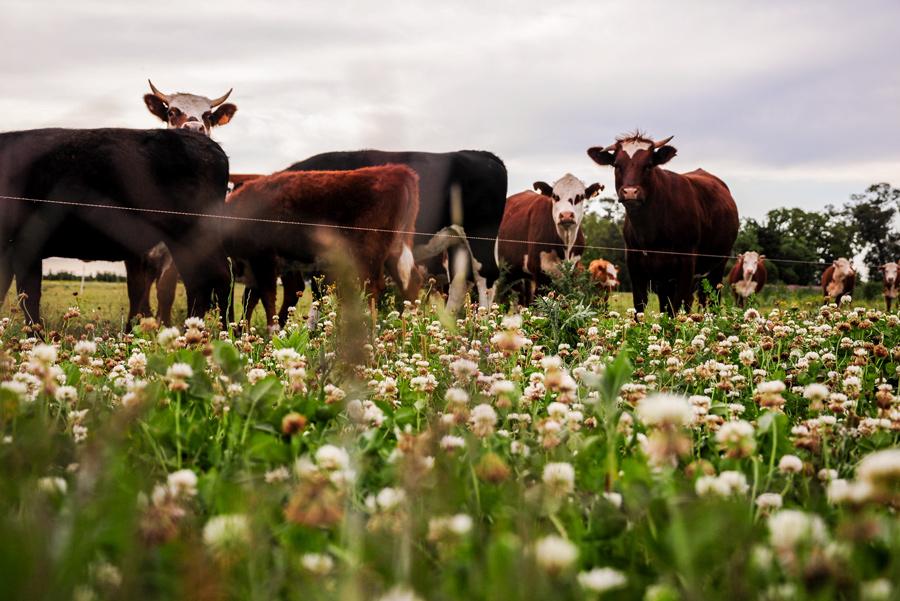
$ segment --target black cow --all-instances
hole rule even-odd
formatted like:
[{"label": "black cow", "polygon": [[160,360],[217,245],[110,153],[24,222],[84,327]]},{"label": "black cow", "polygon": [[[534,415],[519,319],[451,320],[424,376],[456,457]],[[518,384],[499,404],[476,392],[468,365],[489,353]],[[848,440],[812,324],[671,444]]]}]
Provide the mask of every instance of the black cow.
[{"label": "black cow", "polygon": [[[0,134],[0,196],[45,199],[71,204],[38,203],[0,198],[0,298],[4,298],[15,274],[18,290],[27,294],[24,304],[28,321],[36,322],[40,320],[41,259],[54,256],[91,260],[125,260],[131,273],[141,268],[140,256],[162,241],[168,246],[185,281],[190,315],[204,314],[215,292],[223,317],[230,317],[229,293],[230,281],[227,259],[222,248],[215,220],[161,212],[213,213],[221,211],[228,181],[228,159],[220,147],[206,136],[191,131],[112,129],[43,129]],[[141,296],[140,291],[130,291],[129,320],[136,314]],[[115,209],[87,205],[109,205]],[[129,279],[141,283],[143,277]]]},{"label": "black cow", "polygon": [[[341,171],[394,163],[407,165],[419,173],[420,207],[416,224],[416,233],[433,235],[454,223],[451,213],[451,187],[459,185],[462,203],[462,226],[467,236],[475,238],[468,241],[473,257],[480,265],[479,274],[474,274],[474,280],[478,285],[481,304],[488,302],[487,289],[491,287],[500,274],[494,255],[494,244],[504,213],[507,189],[507,171],[502,161],[491,152],[468,150],[444,153],[412,152],[393,152],[374,150],[320,153],[289,167],[288,171],[334,170]],[[431,274],[441,271],[440,258],[428,260],[425,265]],[[428,242],[429,236],[416,236],[416,246]]]}]

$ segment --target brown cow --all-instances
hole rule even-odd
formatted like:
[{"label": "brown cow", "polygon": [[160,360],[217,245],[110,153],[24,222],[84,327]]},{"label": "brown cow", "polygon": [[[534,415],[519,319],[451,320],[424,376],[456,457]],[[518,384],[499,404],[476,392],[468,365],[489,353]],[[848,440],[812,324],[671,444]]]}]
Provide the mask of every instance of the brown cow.
[{"label": "brown cow", "polygon": [[842,297],[852,294],[855,284],[856,273],[852,266],[851,262],[845,258],[838,258],[824,271],[821,282],[825,303],[832,301],[841,302]]},{"label": "brown cow", "polygon": [[[637,132],[617,139],[610,146],[589,148],[588,154],[596,163],[614,167],[617,194],[626,211],[623,233],[626,244],[626,259],[633,286],[634,307],[643,312],[648,301],[648,288],[658,293],[661,309],[671,314],[681,309],[688,310],[692,304],[694,291],[702,279],[706,278],[714,289],[721,283],[727,259],[737,235],[739,224],[737,208],[726,183],[701,168],[683,175],[660,168],[676,155],[676,149],[668,144],[672,137],[656,142]],[[706,295],[701,285],[698,300],[705,305]]]},{"label": "brown cow", "polygon": [[603,304],[607,304],[611,292],[619,286],[618,273],[618,268],[611,262],[604,259],[594,259],[589,265],[588,269],[592,280],[598,288],[598,294]]},{"label": "brown cow", "polygon": [[511,281],[519,282],[520,301],[525,305],[530,305],[539,286],[545,286],[551,284],[551,277],[560,274],[560,265],[563,260],[579,260],[584,248],[584,234],[580,227],[584,209],[584,202],[604,188],[596,183],[586,187],[582,181],[570,174],[566,174],[551,186],[543,181],[535,182],[534,188],[541,192],[524,191],[508,198],[499,231],[496,248],[496,261],[508,266]]},{"label": "brown cow", "polygon": [[383,292],[385,267],[401,289],[406,300],[415,300],[421,285],[421,275],[415,266],[412,253],[414,226],[418,211],[418,176],[409,168],[397,164],[347,171],[282,172],[248,181],[230,195],[226,202],[226,212],[230,217],[322,224],[318,226],[254,222],[231,222],[225,237],[228,256],[246,261],[252,271],[270,326],[275,328],[275,310],[277,263],[279,259],[313,264],[322,253],[323,240],[337,241],[355,264],[360,278],[374,299]]},{"label": "brown cow", "polygon": [[884,287],[883,292],[886,304],[886,310],[890,312],[893,299],[897,298],[898,263],[894,262],[890,262],[881,266],[879,269],[882,273]]},{"label": "brown cow", "polygon": [[764,262],[766,257],[752,250],[738,255],[737,260],[728,277],[728,282],[734,293],[736,305],[740,308],[744,306],[747,298],[751,295],[759,292],[764,286],[767,281],[767,273]]}]

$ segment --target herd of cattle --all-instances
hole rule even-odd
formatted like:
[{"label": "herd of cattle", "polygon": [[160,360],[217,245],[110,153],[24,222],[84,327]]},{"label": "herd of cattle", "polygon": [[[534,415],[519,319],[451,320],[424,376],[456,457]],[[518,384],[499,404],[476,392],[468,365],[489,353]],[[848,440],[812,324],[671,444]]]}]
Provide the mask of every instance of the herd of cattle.
[{"label": "herd of cattle", "polygon": [[[194,94],[160,92],[153,84],[144,99],[148,110],[167,124],[166,130],[98,129],[45,129],[0,133],[0,299],[4,298],[15,276],[27,320],[40,322],[41,260],[53,256],[126,262],[130,319],[150,313],[149,292],[156,283],[159,320],[169,323],[177,279],[184,281],[190,315],[203,315],[215,302],[222,315],[233,320],[233,278],[241,271],[246,284],[243,302],[245,315],[261,300],[269,325],[283,323],[309,277],[327,272],[330,257],[339,256],[353,264],[372,299],[381,295],[388,274],[406,300],[416,299],[426,276],[447,281],[450,307],[462,300],[467,280],[476,286],[480,305],[491,304],[502,267],[506,269],[521,302],[526,304],[559,273],[563,261],[579,261],[586,243],[581,227],[586,202],[604,189],[567,173],[552,184],[536,181],[533,188],[507,197],[507,170],[493,153],[469,150],[447,153],[362,151],[321,153],[270,175],[232,174],[224,150],[209,137],[212,127],[228,124],[238,110],[226,94],[214,100]],[[739,228],[738,210],[725,182],[701,169],[679,175],[661,167],[677,154],[669,138],[656,142],[636,132],[586,152],[595,163],[614,168],[616,194],[625,209],[624,236],[635,309],[644,311],[651,291],[658,295],[662,309],[672,313],[707,301],[703,280],[718,289]],[[740,305],[766,283],[765,257],[753,251],[740,254],[727,279]],[[839,259],[822,274],[824,296],[836,299],[852,291],[856,275],[847,259]],[[607,296],[618,284],[618,269],[601,258],[587,267],[601,295]],[[882,267],[888,309],[896,293],[897,264]],[[276,312],[276,282],[280,276],[285,290],[283,306]]]}]

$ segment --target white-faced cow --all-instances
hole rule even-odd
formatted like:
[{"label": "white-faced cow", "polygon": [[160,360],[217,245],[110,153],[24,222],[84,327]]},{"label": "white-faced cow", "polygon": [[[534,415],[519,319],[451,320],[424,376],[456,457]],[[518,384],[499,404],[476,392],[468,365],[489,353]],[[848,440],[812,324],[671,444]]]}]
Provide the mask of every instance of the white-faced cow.
[{"label": "white-faced cow", "polygon": [[[233,90],[229,89],[225,94],[215,99],[188,93],[165,94],[159,90],[148,80],[152,93],[144,95],[144,101],[149,111],[165,123],[168,129],[183,129],[193,131],[209,136],[212,127],[224,125],[230,122],[237,110],[236,105],[225,102]],[[129,285],[129,291],[134,290],[141,296],[137,301],[137,314],[151,315],[149,299],[150,290],[155,282],[157,289],[157,316],[162,323],[169,324],[179,276],[176,266],[166,245],[160,245],[151,252],[137,259],[126,262]]]},{"label": "white-faced cow", "polygon": [[518,282],[520,301],[527,306],[531,303],[538,288],[550,284],[553,278],[561,274],[560,268],[562,261],[577,261],[583,252],[584,236],[580,226],[584,212],[584,202],[604,188],[596,183],[587,186],[572,174],[567,174],[551,185],[541,181],[535,182],[534,187],[539,192],[525,191],[508,197],[495,248],[497,264],[508,266],[510,282]]},{"label": "white-faced cow", "polygon": [[[228,159],[220,147],[208,137],[189,131],[110,129],[43,129],[0,133],[0,195],[41,199],[52,202],[0,201],[0,298],[4,298],[14,273],[19,291],[27,295],[23,304],[28,321],[40,321],[41,259],[54,256],[91,260],[139,262],[139,258],[160,242],[167,244],[185,281],[190,315],[202,315],[208,309],[211,296],[215,293],[224,318],[229,316],[230,279],[227,260],[214,221],[174,213],[209,213],[221,210],[228,179]],[[130,318],[134,316],[141,291],[133,289],[135,280],[129,282]]]},{"label": "white-faced cow", "polygon": [[739,255],[734,266],[729,274],[728,281],[733,291],[737,306],[743,307],[748,297],[761,291],[767,280],[767,272],[765,266],[765,256],[753,251],[749,251]]},{"label": "white-faced cow", "polygon": [[898,264],[895,262],[890,262],[883,265],[879,268],[882,273],[883,283],[883,292],[886,304],[886,310],[890,311],[893,300],[897,298],[898,270]]},{"label": "white-faced cow", "polygon": [[825,299],[825,302],[835,301],[840,302],[843,296],[851,295],[855,286],[856,273],[852,266],[852,264],[847,258],[838,258],[824,271],[821,282]]},{"label": "white-faced cow", "polygon": [[656,142],[638,132],[619,138],[610,146],[589,148],[588,155],[598,164],[613,167],[618,198],[626,210],[623,234],[626,245],[626,259],[633,287],[634,307],[643,312],[648,301],[648,289],[658,293],[661,309],[672,314],[681,309],[688,310],[692,304],[694,291],[699,286],[699,301],[705,305],[706,295],[701,283],[705,278],[714,290],[722,281],[726,262],[737,235],[739,224],[737,207],[726,184],[715,176],[701,169],[683,174],[674,173],[660,167],[675,157],[676,149],[668,144],[672,137]]},{"label": "white-faced cow", "polygon": [[598,291],[598,295],[603,304],[607,304],[611,292],[617,288],[619,284],[618,275],[618,268],[610,261],[603,259],[596,259],[590,262],[588,269],[592,280],[596,286]]}]

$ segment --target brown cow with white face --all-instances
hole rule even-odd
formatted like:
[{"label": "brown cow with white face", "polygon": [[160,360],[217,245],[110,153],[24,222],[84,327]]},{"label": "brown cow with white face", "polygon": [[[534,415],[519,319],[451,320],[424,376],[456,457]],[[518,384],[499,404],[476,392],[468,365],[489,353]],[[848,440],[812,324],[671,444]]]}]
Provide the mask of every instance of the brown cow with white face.
[{"label": "brown cow with white face", "polygon": [[633,298],[636,311],[643,311],[648,301],[648,289],[658,293],[661,310],[672,314],[681,309],[691,309],[694,291],[699,287],[700,304],[706,303],[705,292],[700,283],[705,278],[714,289],[722,282],[726,261],[737,235],[739,224],[737,207],[726,184],[717,177],[701,169],[681,174],[661,168],[678,152],[669,143],[672,137],[656,142],[639,131],[619,138],[610,146],[589,148],[588,154],[596,163],[614,167],[617,196],[626,211],[623,233],[627,248],[626,259],[633,286]]},{"label": "brown cow with white face", "polygon": [[838,258],[824,271],[821,282],[826,303],[830,301],[835,301],[840,302],[843,296],[851,295],[855,286],[855,281],[856,273],[852,266],[852,264],[847,258]]},{"label": "brown cow with white face", "polygon": [[890,312],[893,299],[897,298],[898,270],[898,264],[895,262],[890,262],[881,266],[879,269],[882,273],[884,287],[883,292],[886,304],[886,310]]},{"label": "brown cow with white face", "polygon": [[238,108],[234,104],[225,102],[231,93],[232,89],[223,95],[215,99],[210,99],[204,96],[180,92],[171,94],[165,94],[160,91],[148,80],[152,93],[144,96],[145,103],[149,111],[167,124],[170,129],[182,128],[199,132],[209,136],[213,127],[227,124],[233,117]]},{"label": "brown cow with white face", "polygon": [[618,268],[610,261],[603,259],[594,259],[589,265],[588,269],[592,280],[597,287],[602,304],[607,304],[610,293],[617,288],[619,284],[618,275]]},{"label": "brown cow with white face", "polygon": [[766,257],[752,250],[738,255],[737,260],[728,277],[728,281],[733,290],[737,306],[743,307],[748,297],[760,291],[767,281],[767,273],[764,263]]}]

